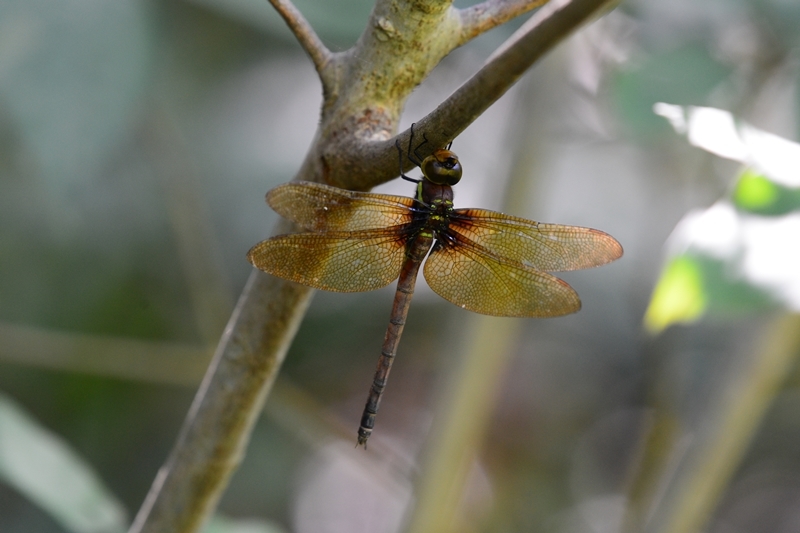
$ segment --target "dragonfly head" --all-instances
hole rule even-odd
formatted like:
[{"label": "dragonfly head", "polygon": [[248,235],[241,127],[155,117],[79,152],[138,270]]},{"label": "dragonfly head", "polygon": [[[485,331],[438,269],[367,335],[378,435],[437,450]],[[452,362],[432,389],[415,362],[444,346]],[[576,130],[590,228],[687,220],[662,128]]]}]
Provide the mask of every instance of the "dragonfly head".
[{"label": "dragonfly head", "polygon": [[462,169],[460,163],[456,154],[451,151],[442,149],[438,149],[422,161],[420,168],[423,174],[428,181],[438,185],[455,185],[460,181],[462,174]]}]

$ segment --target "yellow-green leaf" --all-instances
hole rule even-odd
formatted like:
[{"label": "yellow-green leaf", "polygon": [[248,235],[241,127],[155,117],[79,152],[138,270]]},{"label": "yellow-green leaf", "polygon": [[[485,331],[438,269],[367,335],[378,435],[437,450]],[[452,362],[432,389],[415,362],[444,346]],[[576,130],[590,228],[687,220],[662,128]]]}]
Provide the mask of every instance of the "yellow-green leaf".
[{"label": "yellow-green leaf", "polygon": [[751,169],[746,169],[739,178],[733,194],[734,202],[737,206],[746,210],[757,211],[771,206],[778,199],[778,189],[775,183]]},{"label": "yellow-green leaf", "polygon": [[678,256],[669,261],[656,286],[644,318],[644,323],[647,330],[654,334],[659,333],[671,324],[680,322],[685,323],[696,321],[704,314],[707,306],[707,301],[703,286],[703,281],[700,267],[691,257],[683,256]]}]

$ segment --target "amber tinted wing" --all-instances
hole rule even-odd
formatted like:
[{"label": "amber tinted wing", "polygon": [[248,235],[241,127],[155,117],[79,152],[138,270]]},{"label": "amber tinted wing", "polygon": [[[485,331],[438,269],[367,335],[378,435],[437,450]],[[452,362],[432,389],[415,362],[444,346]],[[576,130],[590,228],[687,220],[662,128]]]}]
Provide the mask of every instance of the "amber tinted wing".
[{"label": "amber tinted wing", "polygon": [[456,241],[447,246],[437,244],[427,259],[424,268],[424,276],[431,289],[445,299],[458,306],[479,313],[496,316],[529,317],[551,317],[564,315],[578,311],[581,305],[578,295],[567,283],[551,275],[493,255],[477,246],[471,246],[456,235]]},{"label": "amber tinted wing", "polygon": [[398,277],[405,257],[405,238],[402,227],[360,232],[306,233],[277,236],[259,243],[248,251],[248,260],[256,267],[275,276],[323,290],[342,292],[356,292],[373,290],[385,286]]},{"label": "amber tinted wing", "polygon": [[405,224],[411,221],[414,200],[409,197],[350,191],[312,182],[293,182],[276,187],[267,193],[267,202],[277,213],[308,230],[316,232],[339,231],[357,231],[391,227]]},{"label": "amber tinted wing", "polygon": [[601,231],[583,227],[540,223],[491,211],[479,209],[458,209],[453,213],[449,227],[450,231],[487,250],[492,254],[537,270],[552,271],[564,271],[582,269],[601,265],[619,258],[623,253],[621,245],[611,236]]}]

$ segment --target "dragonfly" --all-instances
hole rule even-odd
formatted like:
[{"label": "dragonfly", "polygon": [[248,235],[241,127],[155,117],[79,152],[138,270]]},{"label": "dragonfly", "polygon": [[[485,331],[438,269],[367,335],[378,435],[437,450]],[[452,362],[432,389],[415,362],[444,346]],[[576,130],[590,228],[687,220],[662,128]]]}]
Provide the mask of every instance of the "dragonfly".
[{"label": "dragonfly", "polygon": [[419,152],[427,138],[412,151],[414,132],[412,127],[406,157],[421,170],[422,178],[411,178],[403,173],[403,151],[398,139],[396,143],[400,161],[400,177],[416,185],[414,197],[350,191],[318,183],[298,181],[281,185],[267,192],[266,200],[273,210],[304,229],[299,233],[280,235],[258,243],[248,251],[248,260],[256,267],[272,275],[320,290],[340,292],[358,292],[378,289],[398,280],[387,331],[358,431],[357,444],[366,448],[406,321],[419,270],[424,260],[424,276],[431,289],[444,299],[464,309],[487,315],[510,317],[555,317],[577,312],[582,304],[576,292],[564,281],[549,273],[597,267],[615,260],[624,253],[618,241],[605,232],[590,228],[537,222],[483,209],[455,209],[452,188],[461,180],[462,168],[458,156],[450,150],[452,142],[421,159]]}]

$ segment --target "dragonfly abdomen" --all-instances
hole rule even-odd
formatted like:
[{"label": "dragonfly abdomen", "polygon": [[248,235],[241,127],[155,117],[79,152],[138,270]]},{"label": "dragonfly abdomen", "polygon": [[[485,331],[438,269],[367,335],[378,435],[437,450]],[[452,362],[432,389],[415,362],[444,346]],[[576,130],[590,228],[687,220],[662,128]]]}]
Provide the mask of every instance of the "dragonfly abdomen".
[{"label": "dragonfly abdomen", "polygon": [[397,348],[405,325],[419,269],[425,256],[433,244],[433,234],[423,229],[408,243],[405,261],[399,277],[391,314],[380,356],[368,397],[362,416],[358,434],[358,444],[366,446],[367,441],[373,429],[375,419],[391,368],[397,352]]}]

